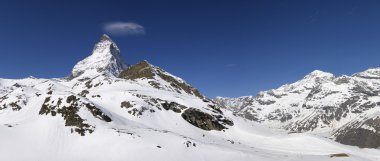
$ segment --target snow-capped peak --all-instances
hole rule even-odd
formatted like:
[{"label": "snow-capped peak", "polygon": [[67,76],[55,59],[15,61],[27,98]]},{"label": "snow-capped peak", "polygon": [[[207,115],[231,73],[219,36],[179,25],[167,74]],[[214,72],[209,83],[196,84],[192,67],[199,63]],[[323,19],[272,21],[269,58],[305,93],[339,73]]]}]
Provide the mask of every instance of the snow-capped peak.
[{"label": "snow-capped peak", "polygon": [[380,79],[380,68],[372,68],[370,69],[369,69],[365,71],[358,73],[357,73],[352,76],[357,77],[358,77],[370,79]]},{"label": "snow-capped peak", "polygon": [[126,70],[126,65],[121,57],[119,48],[117,46],[111,39],[109,36],[104,34],[100,39],[100,42],[97,43],[94,48],[91,55],[79,62],[75,65],[72,71],[72,77],[76,77],[85,73],[90,75],[102,73],[109,73],[115,76],[118,76],[125,68]]},{"label": "snow-capped peak", "polygon": [[335,76],[331,73],[325,72],[318,70],[314,70],[314,71],[305,76],[304,79],[308,79],[323,78],[331,78]]}]

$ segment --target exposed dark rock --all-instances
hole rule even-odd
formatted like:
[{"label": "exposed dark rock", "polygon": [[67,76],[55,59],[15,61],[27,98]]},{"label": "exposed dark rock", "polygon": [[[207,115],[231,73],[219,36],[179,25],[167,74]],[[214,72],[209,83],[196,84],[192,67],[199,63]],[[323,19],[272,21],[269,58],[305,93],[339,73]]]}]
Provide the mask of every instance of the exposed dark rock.
[{"label": "exposed dark rock", "polygon": [[17,111],[21,110],[21,106],[18,105],[17,102],[13,102],[8,105],[11,106],[13,111]]},{"label": "exposed dark rock", "polygon": [[144,112],[149,110],[147,107],[143,106],[142,107],[138,109],[136,108],[134,108],[128,111],[128,113],[134,116],[139,116],[143,115]]},{"label": "exposed dark rock", "polygon": [[190,108],[186,110],[182,113],[183,120],[184,119],[191,124],[195,126],[204,130],[215,130],[220,131],[226,129],[228,129],[221,123],[232,126],[233,124],[233,122],[229,120],[221,118],[218,119],[218,118],[209,114],[203,112],[197,109],[191,108]]},{"label": "exposed dark rock", "polygon": [[92,104],[87,103],[85,104],[88,109],[89,109],[93,116],[97,118],[107,122],[111,122],[112,120],[111,118],[104,113],[98,108]]},{"label": "exposed dark rock", "polygon": [[84,90],[80,93],[79,94],[80,96],[85,97],[87,97],[85,96],[90,93],[89,92],[88,90]]},{"label": "exposed dark rock", "polygon": [[[170,83],[170,85],[176,89],[181,90],[181,89],[185,91],[185,92],[189,94],[193,94],[198,97],[202,99],[205,97],[197,90],[184,82],[181,82],[177,80],[177,79],[165,73],[162,69],[155,67],[150,64],[145,60],[144,60],[135,65],[131,66],[126,70],[120,73],[119,77],[125,79],[131,80],[140,79],[154,79],[155,76],[157,76],[169,83]],[[154,81],[149,81],[149,84],[154,87],[160,89],[160,84]]]},{"label": "exposed dark rock", "polygon": [[16,83],[12,86],[19,88],[20,87],[22,87],[20,84]]},{"label": "exposed dark rock", "polygon": [[158,82],[154,81],[149,81],[148,83],[153,87],[157,89],[161,89],[160,84]]},{"label": "exposed dark rock", "polygon": [[243,116],[245,118],[249,120],[259,122],[259,118],[258,120],[257,115],[253,115],[253,114],[249,112],[245,112]]},{"label": "exposed dark rock", "polygon": [[316,127],[317,129],[319,118],[317,117],[313,117],[313,118],[306,121],[305,120],[301,121],[296,121],[298,122],[293,123],[288,127],[286,128],[292,132],[300,133],[302,132],[311,131],[315,129]]},{"label": "exposed dark rock", "polygon": [[321,86],[316,86],[318,87],[313,88],[310,92],[306,98],[306,100],[310,100],[313,96],[321,92],[322,92],[322,90]]},{"label": "exposed dark rock", "polygon": [[75,97],[77,96],[71,95],[67,97],[66,102],[68,103],[75,102],[79,100],[79,98]]},{"label": "exposed dark rock", "polygon": [[220,108],[221,107],[214,105],[216,104],[208,104],[208,108],[209,106],[215,114],[216,113],[223,114],[223,113]]},{"label": "exposed dark rock", "polygon": [[187,148],[192,147],[196,147],[196,144],[190,141],[187,141],[183,144],[185,144]]},{"label": "exposed dark rock", "polygon": [[121,107],[124,108],[128,108],[126,109],[133,107],[133,105],[128,101],[124,101],[122,102],[121,103]]},{"label": "exposed dark rock", "polygon": [[50,101],[51,97],[47,97],[46,99],[45,97],[45,100],[39,112],[39,115],[47,114],[46,115],[51,112],[50,111],[50,110],[47,103]]},{"label": "exposed dark rock", "polygon": [[339,153],[335,154],[332,154],[331,153],[330,158],[337,157],[349,157],[349,155],[345,153]]},{"label": "exposed dark rock", "polygon": [[144,78],[149,79],[153,79],[155,75],[154,72],[153,68],[151,66],[148,62],[144,60],[135,65],[131,66],[126,70],[120,73],[119,77],[121,78],[134,80],[137,79]]},{"label": "exposed dark rock", "polygon": [[268,91],[267,94],[276,98],[279,98],[277,99],[284,97],[282,96],[287,96],[287,94],[277,94],[273,91],[271,90],[272,91]]},{"label": "exposed dark rock", "polygon": [[82,102],[79,98],[73,95],[71,95],[66,98],[66,102],[70,105],[61,107],[63,98],[59,98],[56,104],[54,104],[54,100],[51,100],[51,97],[47,97],[42,105],[42,106],[39,112],[40,115],[46,115],[50,114],[53,116],[55,116],[59,114],[64,118],[65,122],[65,126],[67,126],[72,127],[71,131],[79,134],[83,136],[88,132],[88,133],[92,133],[94,131],[95,127],[87,123],[85,123],[85,120],[78,115],[79,109],[82,107],[84,107],[95,117],[106,122],[111,122],[112,120],[111,118],[94,105],[90,103],[86,103]]},{"label": "exposed dark rock", "polygon": [[[65,126],[69,126],[76,127],[71,131],[75,130],[74,131],[83,136],[87,133],[86,132],[92,133],[94,131],[94,127],[86,123],[84,123],[85,120],[83,119],[77,114],[79,110],[78,104],[75,102],[73,102],[70,106],[66,107],[65,106],[60,109],[57,110],[58,113],[64,118],[65,122]],[[67,100],[69,103],[69,98]]]},{"label": "exposed dark rock", "polygon": [[360,93],[368,96],[377,96],[378,94],[378,92],[373,90],[373,89],[367,86],[363,85],[357,85],[351,89],[356,93]]},{"label": "exposed dark rock", "polygon": [[346,84],[350,83],[350,78],[346,77],[340,77],[338,78],[333,82],[338,85],[344,84]]},{"label": "exposed dark rock", "polygon": [[336,141],[337,141],[343,144],[349,145],[358,146],[361,148],[379,148],[380,146],[380,117],[376,117],[376,118],[366,120],[363,124],[360,125],[356,124],[350,125],[352,126],[345,127],[336,132],[335,137],[336,135]]},{"label": "exposed dark rock", "polygon": [[368,102],[365,103],[360,105],[359,108],[361,111],[365,111],[373,108],[376,106],[376,103],[368,101]]},{"label": "exposed dark rock", "polygon": [[257,100],[260,105],[270,105],[275,103],[277,101],[271,100],[264,100],[266,101],[259,99]]},{"label": "exposed dark rock", "polygon": [[280,119],[281,122],[285,122],[293,118],[293,116],[292,115],[288,113],[284,113]]},{"label": "exposed dark rock", "polygon": [[90,97],[94,98],[98,97],[96,98],[101,98],[101,96],[99,95],[93,95]]},{"label": "exposed dark rock", "polygon": [[85,85],[88,89],[92,88],[93,87],[92,82],[91,80],[90,80],[86,82]]},{"label": "exposed dark rock", "polygon": [[182,111],[183,110],[187,108],[188,107],[179,104],[175,102],[170,102],[170,103],[166,101],[163,103],[161,103],[162,107],[166,110],[171,110],[177,113],[181,113]]}]

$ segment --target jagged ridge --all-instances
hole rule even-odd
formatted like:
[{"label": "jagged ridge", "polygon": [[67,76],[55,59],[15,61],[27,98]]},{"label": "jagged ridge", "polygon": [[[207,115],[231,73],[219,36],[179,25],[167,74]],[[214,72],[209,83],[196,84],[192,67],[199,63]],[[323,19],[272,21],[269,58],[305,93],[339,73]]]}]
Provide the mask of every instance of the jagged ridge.
[{"label": "jagged ridge", "polygon": [[[298,133],[307,132],[335,138],[340,142],[346,144],[369,148],[380,147],[380,145],[377,141],[373,140],[378,132],[378,128],[371,124],[364,123],[380,115],[380,100],[379,96],[380,90],[380,81],[376,78],[379,74],[378,69],[368,69],[370,70],[349,76],[334,76],[333,74],[320,71],[315,71],[307,75],[303,79],[292,84],[282,86],[277,89],[261,92],[256,97],[226,98],[216,98],[215,102],[220,106],[234,111],[235,115],[273,127],[279,128]],[[363,132],[362,128],[364,124],[369,128],[373,129],[374,131]],[[367,140],[361,139],[364,137],[372,139]]]}]

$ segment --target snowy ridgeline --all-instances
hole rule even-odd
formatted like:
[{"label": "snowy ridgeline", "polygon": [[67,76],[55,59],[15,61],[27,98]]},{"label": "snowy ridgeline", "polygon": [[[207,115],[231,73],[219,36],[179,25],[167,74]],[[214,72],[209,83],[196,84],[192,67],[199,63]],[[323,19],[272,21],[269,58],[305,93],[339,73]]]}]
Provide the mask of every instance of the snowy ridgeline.
[{"label": "snowy ridgeline", "polygon": [[[91,55],[77,64],[70,77],[55,79],[38,79],[32,77],[18,80],[0,79],[0,160],[12,161],[35,160],[45,161],[56,160],[69,160],[73,161],[94,160],[102,161],[106,160],[155,161],[159,160],[168,161],[192,161],[196,160],[243,161],[260,160],[264,161],[293,160],[308,160],[315,161],[339,159],[344,160],[373,160],[380,159],[380,152],[375,149],[362,149],[352,146],[343,145],[321,136],[304,133],[295,133],[289,134],[289,129],[279,127],[267,128],[272,126],[285,124],[280,120],[266,121],[264,115],[258,117],[261,121],[253,121],[246,119],[227,109],[222,108],[217,104],[204,96],[196,89],[192,87],[183,80],[163,70],[144,61],[127,68],[120,56],[120,52],[116,45],[108,36],[104,35],[94,49]],[[369,124],[364,127],[371,130],[377,129]],[[270,113],[266,108],[263,112]],[[253,109],[258,107],[249,105]]]},{"label": "snowy ridgeline", "polygon": [[328,137],[344,144],[358,146],[362,148],[380,148],[380,114],[380,68],[375,69],[370,69],[352,76],[334,76],[333,74],[320,71],[315,71],[306,76],[302,79],[294,83],[282,86],[277,89],[261,92],[256,96],[251,96],[236,98],[225,98],[219,97],[214,100],[218,105],[226,109],[232,110],[236,116],[240,116],[247,119],[267,126],[286,130],[291,133],[310,133],[315,135]]}]

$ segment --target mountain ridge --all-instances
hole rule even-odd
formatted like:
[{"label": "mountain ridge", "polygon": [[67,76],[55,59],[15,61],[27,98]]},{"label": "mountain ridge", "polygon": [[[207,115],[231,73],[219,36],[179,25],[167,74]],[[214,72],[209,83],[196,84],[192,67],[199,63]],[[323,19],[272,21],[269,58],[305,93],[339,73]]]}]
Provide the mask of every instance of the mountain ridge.
[{"label": "mountain ridge", "polygon": [[[285,129],[290,132],[294,132],[301,133],[306,132],[332,138],[344,144],[353,145],[365,148],[376,148],[380,147],[380,143],[373,139],[379,137],[377,133],[380,129],[374,123],[380,116],[380,99],[378,98],[380,91],[380,77],[376,78],[379,73],[378,68],[374,68],[348,76],[345,75],[339,76],[317,70],[312,72],[299,81],[281,86],[279,88],[260,92],[255,96],[249,96],[234,98],[229,98],[217,97],[214,101],[223,108],[232,110],[236,115],[253,121],[260,122],[276,128]],[[361,138],[372,138],[367,140]]]}]

